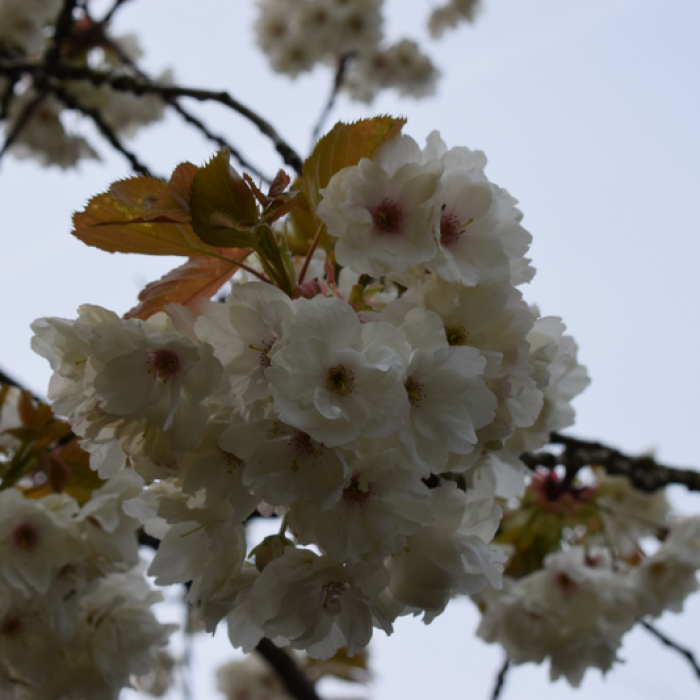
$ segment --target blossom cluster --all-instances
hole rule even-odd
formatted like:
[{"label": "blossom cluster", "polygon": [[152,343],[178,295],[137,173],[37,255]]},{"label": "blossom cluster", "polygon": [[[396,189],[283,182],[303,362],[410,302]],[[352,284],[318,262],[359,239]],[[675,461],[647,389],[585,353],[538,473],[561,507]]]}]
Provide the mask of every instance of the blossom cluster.
[{"label": "blossom cluster", "polygon": [[439,73],[430,59],[413,40],[404,39],[390,46],[383,41],[383,0],[259,0],[255,29],[258,45],[266,55],[273,70],[295,77],[302,72],[310,70],[317,64],[351,59],[342,87],[356,100],[371,102],[380,89],[396,88],[400,94],[420,97],[433,94]]},{"label": "blossom cluster", "polygon": [[136,533],[139,522],[123,513],[122,502],[139,494],[144,480],[129,468],[96,490],[82,507],[67,494],[54,494],[38,499],[25,498],[18,488],[8,488],[0,492],[0,695],[18,700],[109,698],[116,700],[122,688],[129,685],[131,675],[148,674],[174,626],[160,624],[150,608],[163,597],[149,587],[139,560]]},{"label": "blossom cluster", "polygon": [[473,22],[482,8],[481,0],[449,0],[445,4],[438,7],[433,10],[429,19],[428,27],[430,32],[433,37],[438,38],[444,34],[446,30],[456,27],[460,23],[465,22]]},{"label": "blossom cluster", "polygon": [[544,568],[517,580],[505,576],[503,591],[488,590],[476,597],[483,615],[477,634],[486,641],[501,643],[513,664],[550,660],[550,676],[553,681],[564,675],[571,685],[578,687],[587,668],[597,668],[606,673],[618,659],[617,653],[623,638],[641,616],[659,617],[665,610],[681,612],[685,597],[698,589],[696,573],[700,566],[700,517],[678,520],[657,552],[644,558],[635,566],[611,557],[608,551],[575,546],[568,550],[547,555]]},{"label": "blossom cluster", "polygon": [[[558,319],[538,317],[517,288],[535,273],[525,256],[530,242],[512,196],[486,179],[484,155],[465,148],[449,149],[435,132],[422,150],[409,136],[393,136],[369,158],[335,173],[323,190],[317,215],[324,222],[337,267],[327,259],[311,282],[301,280],[291,297],[271,283],[235,281],[225,303],[198,301],[188,307],[172,305],[145,320],[123,319],[100,307],[83,305],[76,320],[42,319],[34,323],[33,348],[49,360],[54,371],[49,390],[56,412],[67,416],[100,476],[114,478],[129,464],[152,483],[124,508],[162,542],[149,570],[160,585],[191,581],[189,597],[209,631],[226,617],[231,641],[248,652],[265,636],[319,658],[328,658],[344,645],[352,656],[368,643],[374,627],[389,633],[398,615],[423,614],[426,624],[442,612],[452,596],[500,587],[504,556],[490,544],[502,516],[494,497],[522,494],[525,479],[518,449],[545,444],[550,431],[571,423],[570,399],[588,384],[586,373],[576,361],[576,347]],[[283,515],[281,531],[248,550],[243,523],[255,513]]]},{"label": "blossom cluster", "polygon": [[[55,94],[40,94],[27,78],[12,86],[5,129],[6,134],[12,133],[21,119],[26,121],[12,143],[11,152],[18,158],[34,158],[44,165],[57,165],[65,169],[73,166],[81,159],[99,159],[98,154],[84,137],[67,129],[64,112],[66,105]],[[164,103],[155,95],[137,95],[82,81],[62,81],[62,89],[84,109],[99,111],[105,124],[121,137],[130,138],[142,127],[161,120],[164,112]],[[52,31],[62,4],[59,0],[0,0],[0,55],[38,60],[50,47]],[[103,35],[90,39],[95,24],[86,18],[80,18],[73,25],[74,50],[68,47],[64,49],[66,63],[80,67],[86,64],[97,71],[134,76],[133,70],[128,66],[143,54],[134,35],[110,38]],[[165,71],[157,79],[166,84],[171,81],[171,71]],[[0,78],[0,87],[3,92],[11,87]]]},{"label": "blossom cluster", "polygon": [[40,52],[44,46],[47,38],[47,29],[55,20],[61,8],[61,0],[1,0],[0,5],[0,48],[7,53],[14,52],[26,55],[32,55]]}]

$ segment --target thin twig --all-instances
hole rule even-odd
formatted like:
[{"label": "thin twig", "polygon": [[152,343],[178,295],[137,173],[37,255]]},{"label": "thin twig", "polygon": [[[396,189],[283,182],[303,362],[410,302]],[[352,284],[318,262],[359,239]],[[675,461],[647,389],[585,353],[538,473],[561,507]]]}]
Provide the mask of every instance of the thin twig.
[{"label": "thin twig", "polygon": [[246,265],[239,261],[236,262],[237,267],[251,274],[256,277],[263,282],[275,286],[271,280],[267,278],[264,274],[247,265]]},{"label": "thin twig", "polygon": [[1,159],[18,137],[46,96],[46,92],[40,92],[34,99],[27,103],[12,127],[7,134],[1,150],[0,148],[0,157]]},{"label": "thin twig", "polygon": [[[225,105],[250,121],[266,136],[270,139],[285,163],[291,166],[301,176],[303,164],[299,155],[279,134],[271,124],[237,100],[225,91],[214,91],[180,86],[159,84],[150,81],[140,80],[127,76],[92,70],[83,66],[55,66],[47,73],[52,77],[65,80],[88,80],[94,85],[108,84],[114,90],[133,93],[137,95],[148,94],[159,95],[162,99],[188,97],[202,102],[213,101]],[[12,76],[23,73],[36,74],[46,70],[45,66],[24,62],[0,61],[0,74]]]},{"label": "thin twig", "polygon": [[22,385],[21,385],[15,380],[10,377],[6,374],[0,369],[0,384],[12,386],[21,389],[23,389]]},{"label": "thin twig", "polygon": [[71,33],[73,25],[73,12],[76,6],[76,0],[64,0],[56,21],[55,30],[52,41],[45,56],[45,63],[47,67],[52,67],[58,63],[63,43],[67,40]]},{"label": "thin twig", "polygon": [[5,88],[0,97],[0,122],[8,118],[10,104],[14,95],[14,88],[19,79],[15,78],[13,79],[9,79]]},{"label": "thin twig", "polygon": [[[172,97],[163,99],[168,104],[187,122],[199,130],[206,138],[215,143],[221,148],[226,148],[242,167],[246,169],[252,174],[269,184],[272,180],[267,177],[257,168],[244,158],[241,153],[221,136],[213,133],[200,119],[180,104],[177,99]],[[108,37],[105,37],[107,44],[117,55],[124,65],[130,68],[144,81],[152,82],[151,78],[125,53],[119,44]]]},{"label": "thin twig", "polygon": [[318,139],[320,134],[326,120],[334,107],[336,99],[343,82],[349,61],[356,55],[353,52],[342,55],[339,59],[338,64],[334,78],[332,89],[327,102],[314,128],[312,135],[312,150]]},{"label": "thin twig", "polygon": [[696,675],[700,678],[700,667],[693,654],[690,650],[681,646],[672,640],[654,626],[639,617],[638,622],[665,645],[673,649],[686,658],[692,667]]},{"label": "thin twig", "polygon": [[496,679],[496,683],[490,700],[496,700],[500,697],[504,687],[506,676],[510,668],[510,661],[507,656],[500,670]]},{"label": "thin twig", "polygon": [[[3,384],[15,387],[23,391],[29,391],[20,383],[11,377],[1,370],[0,371],[0,384]],[[46,404],[47,400],[30,391],[33,398],[40,403]]]},{"label": "thin twig", "polygon": [[185,618],[183,628],[184,637],[183,642],[183,651],[181,672],[182,688],[182,696],[183,700],[192,700],[192,682],[193,678],[192,669],[193,645],[192,634],[190,630],[189,619],[191,611],[190,605],[187,600],[188,588],[183,588],[183,606]]},{"label": "thin twig", "polygon": [[121,153],[128,159],[134,171],[152,179],[154,176],[146,166],[140,162],[136,155],[125,147],[121,142],[112,128],[106,122],[98,110],[81,104],[75,97],[61,87],[53,83],[49,83],[46,88],[57,96],[69,109],[73,109],[90,118],[107,141],[111,144],[113,148]]},{"label": "thin twig", "polygon": [[269,639],[263,637],[255,649],[274,669],[290,695],[297,700],[320,700],[312,683],[290,655],[284,650],[279,648]]},{"label": "thin twig", "polygon": [[308,251],[298,278],[297,284],[300,285],[303,283],[309,266],[314,253],[318,245],[324,226],[323,222],[319,227]]},{"label": "thin twig", "polygon": [[179,103],[175,98],[170,98],[165,101],[171,105],[178,114],[187,122],[199,130],[206,138],[215,143],[221,148],[227,149],[243,168],[247,169],[250,173],[267,184],[271,184],[272,179],[261,172],[258,168],[253,165],[234,147],[221,136],[213,133],[201,120],[183,107]]},{"label": "thin twig", "polygon": [[127,0],[116,0],[112,6],[103,17],[99,22],[100,25],[104,25],[111,21],[115,13],[119,8]]}]

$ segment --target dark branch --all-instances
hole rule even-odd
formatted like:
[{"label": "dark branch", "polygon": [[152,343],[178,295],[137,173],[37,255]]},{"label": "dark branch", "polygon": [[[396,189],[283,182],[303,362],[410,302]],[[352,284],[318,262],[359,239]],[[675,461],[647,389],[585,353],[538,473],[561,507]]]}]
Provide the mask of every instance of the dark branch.
[{"label": "dark branch", "polygon": [[317,141],[321,132],[325,122],[334,107],[336,99],[343,82],[349,61],[354,57],[355,53],[349,53],[339,57],[338,63],[331,92],[326,105],[313,131],[312,138],[312,149]]},{"label": "dark branch", "polygon": [[45,57],[45,63],[47,67],[55,66],[59,60],[62,47],[65,42],[71,34],[73,23],[73,12],[76,6],[76,0],[64,0],[61,10],[57,18],[55,30],[53,38]]},{"label": "dark branch", "polygon": [[[525,454],[522,459],[529,466],[540,464],[547,466],[552,463],[566,465],[568,473],[571,468],[577,470],[585,466],[594,465],[602,467],[608,475],[626,476],[636,489],[649,493],[653,492],[670,484],[684,485],[689,491],[700,491],[700,472],[690,469],[675,468],[662,465],[649,456],[630,457],[615,449],[601,443],[587,441],[552,432],[549,443],[564,445],[564,451],[562,455],[555,456],[544,453]],[[546,455],[547,465],[541,461],[541,455]]]},{"label": "dark branch", "polygon": [[278,648],[270,639],[262,638],[255,650],[273,667],[290,695],[298,700],[320,700],[312,683],[290,655],[285,650]]},{"label": "dark branch", "polygon": [[104,25],[111,21],[115,13],[119,8],[127,0],[115,0],[112,6],[103,17],[99,22],[100,25]]},{"label": "dark branch", "polygon": [[[166,101],[170,98],[187,97],[200,101],[213,101],[224,105],[235,111],[253,123],[263,134],[269,138],[285,162],[301,176],[303,164],[301,158],[294,150],[278,133],[271,124],[224,91],[213,91],[179,86],[158,84],[147,80],[138,80],[128,76],[96,71],[87,68],[72,66],[56,66],[48,72],[49,76],[64,80],[88,80],[94,85],[108,84],[114,90],[128,92],[138,95],[147,94],[156,94]],[[0,62],[0,73],[12,77],[22,73],[35,74],[45,72],[48,67],[25,62]]]},{"label": "dark branch", "polygon": [[14,89],[18,79],[9,79],[5,88],[0,97],[0,121],[4,120],[8,117],[10,104],[14,95]]},{"label": "dark branch", "polygon": [[265,175],[257,168],[247,161],[237,149],[230,144],[222,137],[210,131],[208,127],[197,117],[180,105],[174,97],[166,100],[185,121],[199,130],[206,138],[215,143],[221,148],[227,149],[243,168],[247,169],[251,174],[260,179],[267,184],[271,184],[272,179]]},{"label": "dark branch", "polygon": [[665,645],[673,649],[685,657],[692,667],[696,675],[700,678],[700,668],[693,654],[690,650],[679,645],[661,632],[654,626],[640,618],[637,620],[640,624]]},{"label": "dark branch", "polygon": [[506,676],[510,668],[510,661],[507,656],[500,670],[496,679],[496,683],[490,700],[496,700],[500,697],[504,687]]},{"label": "dark branch", "polygon": [[73,109],[90,118],[104,137],[114,148],[128,159],[134,171],[148,177],[154,177],[147,167],[140,162],[136,155],[127,149],[121,142],[112,128],[106,122],[98,110],[81,104],[75,97],[61,87],[50,82],[46,88],[57,96],[69,109]]},{"label": "dark branch", "polygon": [[27,103],[14,124],[7,134],[1,150],[0,148],[0,158],[2,158],[16,140],[46,96],[45,92],[40,92],[34,99]]},{"label": "dark branch", "polygon": [[[214,133],[195,115],[181,105],[175,97],[163,98],[185,121],[199,130],[206,138],[215,143],[221,148],[226,148],[242,167],[247,169],[250,173],[269,184],[272,180],[265,176],[254,166],[244,158],[240,152],[222,137]],[[106,35],[102,38],[124,65],[132,69],[136,75],[144,81],[153,82],[151,78],[127,55],[119,44]],[[118,0],[112,10],[114,11],[125,0]],[[104,18],[100,24],[105,24]]]},{"label": "dark branch", "polygon": [[650,493],[671,484],[683,485],[690,491],[700,492],[700,472],[696,470],[670,467],[660,464],[650,456],[633,457],[626,455],[618,450],[598,442],[587,441],[553,432],[548,443],[555,445],[563,445],[564,451],[560,454],[543,451],[521,454],[521,460],[531,469],[541,466],[551,470],[560,464],[566,468],[565,487],[569,486],[580,469],[586,466],[599,466],[609,475],[626,477],[637,490]]},{"label": "dark branch", "polygon": [[0,369],[0,384],[3,384],[19,388],[20,390],[24,388],[15,380],[7,375]]}]

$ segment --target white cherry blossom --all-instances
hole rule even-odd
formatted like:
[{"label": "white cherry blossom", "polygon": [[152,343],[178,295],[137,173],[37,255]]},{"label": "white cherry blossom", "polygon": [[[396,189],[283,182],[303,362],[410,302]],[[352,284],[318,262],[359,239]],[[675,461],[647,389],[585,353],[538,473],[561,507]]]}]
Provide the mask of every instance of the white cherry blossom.
[{"label": "white cherry blossom", "polygon": [[297,299],[299,306],[285,343],[271,358],[271,365],[265,372],[274,400],[274,410],[282,421],[297,428],[328,447],[333,447],[352,440],[362,434],[377,437],[395,433],[407,415],[408,402],[402,379],[408,357],[409,346],[403,333],[389,324],[381,323],[361,324],[352,308],[340,299],[317,297],[311,300]]},{"label": "white cherry blossom", "polygon": [[435,234],[439,221],[438,188],[440,169],[420,165],[420,151],[415,141],[408,136],[397,136],[386,143],[375,152],[373,159],[362,159],[358,165],[345,168],[334,175],[325,189],[317,213],[326,224],[329,235],[338,238],[335,248],[336,258],[341,265],[349,267],[358,274],[368,274],[379,277],[393,271],[401,272],[432,259],[436,251]]}]

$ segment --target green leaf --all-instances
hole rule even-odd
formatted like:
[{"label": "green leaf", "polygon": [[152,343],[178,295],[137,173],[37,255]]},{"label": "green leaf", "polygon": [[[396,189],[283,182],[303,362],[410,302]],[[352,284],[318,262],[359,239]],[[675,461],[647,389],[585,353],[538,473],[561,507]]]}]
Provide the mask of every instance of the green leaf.
[{"label": "green leaf", "polygon": [[407,120],[385,116],[361,120],[352,124],[338,123],[316,145],[312,154],[304,163],[303,174],[304,188],[313,212],[315,211],[321,199],[320,190],[326,187],[332,176],[343,168],[357,164],[363,158],[371,158],[376,149],[386,141],[397,135]]},{"label": "green leaf", "polygon": [[252,243],[252,235],[248,229],[252,229],[258,220],[258,210],[254,194],[245,181],[229,163],[229,150],[223,149],[203,167],[198,169],[194,176],[190,196],[190,207],[194,232],[203,241],[212,246],[232,248],[239,247],[249,247]]},{"label": "green leaf", "polygon": [[265,272],[271,280],[285,292],[291,296],[295,285],[294,280],[294,269],[286,249],[280,247],[272,229],[266,225],[260,225],[255,232],[254,248],[259,258]]}]

